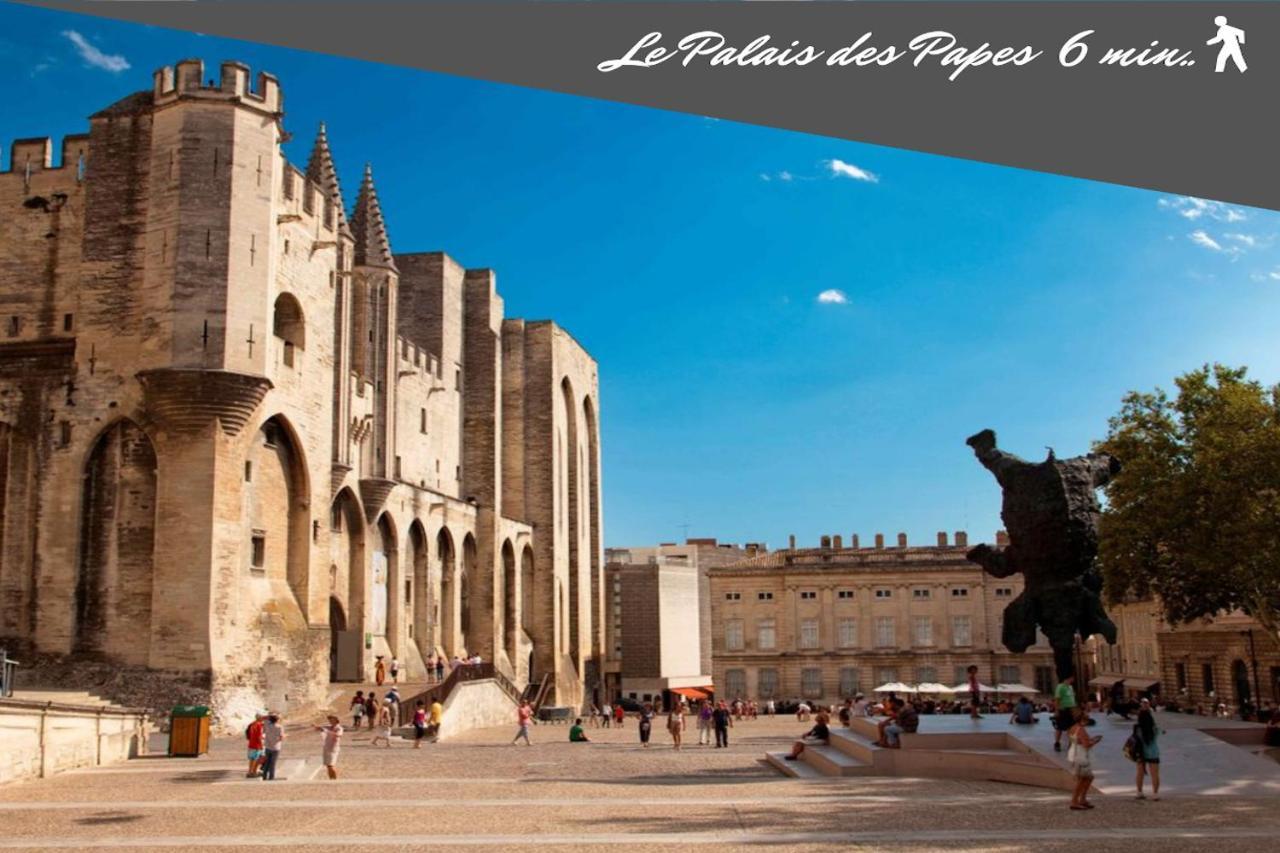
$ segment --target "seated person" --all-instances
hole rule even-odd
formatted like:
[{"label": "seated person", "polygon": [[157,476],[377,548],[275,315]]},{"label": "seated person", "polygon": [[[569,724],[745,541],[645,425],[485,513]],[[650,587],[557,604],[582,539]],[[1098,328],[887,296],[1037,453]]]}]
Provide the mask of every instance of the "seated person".
[{"label": "seated person", "polygon": [[1038,722],[1038,718],[1035,715],[1035,709],[1031,702],[1024,696],[1019,698],[1018,702],[1014,707],[1010,720],[1010,724],[1033,724]]},{"label": "seated person", "polygon": [[849,726],[853,713],[853,703],[852,699],[846,699],[845,703],[841,706],[838,715],[840,721],[844,726]]},{"label": "seated person", "polygon": [[824,745],[828,743],[830,738],[830,733],[828,725],[829,717],[824,713],[818,713],[815,718],[815,725],[803,735],[801,740],[795,742],[790,754],[785,756],[786,760],[797,760],[805,749],[807,743],[820,744]]},{"label": "seated person", "polygon": [[590,742],[583,729],[581,718],[576,718],[574,724],[569,731],[569,741],[572,743],[581,743]]},{"label": "seated person", "polygon": [[878,744],[883,747],[888,746],[889,742],[886,736],[887,731],[889,727],[895,725],[896,719],[899,709],[903,703],[899,700],[894,698],[885,702],[883,708],[885,719],[880,721],[877,725],[878,731]]}]

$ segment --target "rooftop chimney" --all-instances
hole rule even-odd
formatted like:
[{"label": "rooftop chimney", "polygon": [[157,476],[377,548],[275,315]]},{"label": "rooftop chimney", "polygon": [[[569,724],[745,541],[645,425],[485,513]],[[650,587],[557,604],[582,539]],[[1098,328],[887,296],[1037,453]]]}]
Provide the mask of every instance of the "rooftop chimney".
[{"label": "rooftop chimney", "polygon": [[945,548],[948,544],[948,534],[944,531],[937,532],[937,544],[939,548]]},{"label": "rooftop chimney", "polygon": [[884,549],[884,537],[882,533],[875,533],[875,549]]},{"label": "rooftop chimney", "polygon": [[820,540],[820,547],[825,550],[830,549],[831,545],[831,536],[823,535]]},{"label": "rooftop chimney", "polygon": [[998,530],[996,533],[996,545],[999,547],[1005,547],[1009,545],[1009,536],[1005,530]]},{"label": "rooftop chimney", "polygon": [[906,533],[899,533],[897,537],[897,543],[899,548],[906,548],[908,544],[907,535]]},{"label": "rooftop chimney", "polygon": [[967,533],[964,531],[956,531],[954,535],[954,539],[956,547],[968,547],[967,538]]},{"label": "rooftop chimney", "polygon": [[796,550],[796,537],[793,533],[789,537],[789,550],[794,551]]},{"label": "rooftop chimney", "polygon": [[839,550],[843,548],[843,543],[842,536],[837,534],[833,536],[832,544],[834,549]]},{"label": "rooftop chimney", "polygon": [[850,545],[851,549],[857,549],[860,547],[858,534],[854,533],[855,534],[851,534]]}]

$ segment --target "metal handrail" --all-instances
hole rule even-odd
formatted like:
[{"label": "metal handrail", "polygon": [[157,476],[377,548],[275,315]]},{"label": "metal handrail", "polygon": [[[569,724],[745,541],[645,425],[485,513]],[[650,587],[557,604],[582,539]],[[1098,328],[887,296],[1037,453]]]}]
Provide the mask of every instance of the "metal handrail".
[{"label": "metal handrail", "polygon": [[16,674],[16,669],[21,662],[8,657],[7,649],[0,649],[0,698],[7,698],[12,696],[14,691],[14,682]]},{"label": "metal handrail", "polygon": [[476,664],[461,664],[455,667],[444,680],[415,695],[402,700],[399,706],[398,725],[405,726],[411,722],[418,702],[422,701],[428,709],[432,703],[438,701],[442,703],[459,683],[468,681],[493,680],[515,701],[520,701],[521,694],[518,688],[491,662]]}]

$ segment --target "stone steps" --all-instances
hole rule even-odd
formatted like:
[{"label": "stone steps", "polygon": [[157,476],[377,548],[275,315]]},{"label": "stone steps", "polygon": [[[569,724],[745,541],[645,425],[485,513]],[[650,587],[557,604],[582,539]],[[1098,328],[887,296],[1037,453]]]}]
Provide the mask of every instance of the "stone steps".
[{"label": "stone steps", "polygon": [[854,757],[833,746],[807,745],[800,758],[802,762],[810,765],[823,775],[832,776],[855,776],[870,775],[874,770],[874,766],[870,763]]},{"label": "stone steps", "polygon": [[806,762],[786,760],[789,751],[766,752],[766,762],[783,774],[794,778],[811,779],[818,779],[825,778],[825,774]]}]

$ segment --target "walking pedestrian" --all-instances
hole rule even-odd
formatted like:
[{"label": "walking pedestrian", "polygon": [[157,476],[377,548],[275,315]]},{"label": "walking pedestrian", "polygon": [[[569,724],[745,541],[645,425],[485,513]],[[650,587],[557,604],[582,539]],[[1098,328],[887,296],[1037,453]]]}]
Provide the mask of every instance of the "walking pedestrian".
[{"label": "walking pedestrian", "polygon": [[263,766],[262,775],[263,781],[274,781],[280,752],[285,735],[280,716],[273,713],[268,715],[264,724],[264,746],[265,756]]},{"label": "walking pedestrian", "polygon": [[978,711],[982,701],[980,682],[978,678],[978,669],[977,665],[969,665],[966,670],[968,678],[970,719],[979,719],[983,716]]},{"label": "walking pedestrian", "polygon": [[614,719],[617,728],[623,728],[624,726],[625,715],[626,711],[621,702],[614,705]]},{"label": "walking pedestrian", "polygon": [[338,778],[337,766],[340,750],[343,729],[337,716],[330,714],[327,718],[328,724],[323,726],[314,726],[316,730],[324,733],[322,752],[322,761],[325,767],[329,779],[334,780]]},{"label": "walking pedestrian", "polygon": [[1159,801],[1160,777],[1160,758],[1159,739],[1162,732],[1157,725],[1149,700],[1142,699],[1137,721],[1134,728],[1134,734],[1138,740],[1138,745],[1136,785],[1137,790],[1136,799],[1146,799],[1143,789],[1145,776],[1150,774],[1152,790],[1151,800]]},{"label": "walking pedestrian", "polygon": [[433,680],[435,676],[436,660],[434,653],[432,653],[425,662],[426,676],[428,681]]},{"label": "walking pedestrian", "polygon": [[722,699],[715,709],[712,716],[716,744],[717,748],[728,748],[728,730],[732,723],[731,715],[728,708]]},{"label": "walking pedestrian", "polygon": [[1093,804],[1089,803],[1087,796],[1094,778],[1091,755],[1092,748],[1102,740],[1102,736],[1091,737],[1087,731],[1088,715],[1084,708],[1076,706],[1073,711],[1074,723],[1068,732],[1069,746],[1067,758],[1076,781],[1070,808],[1074,810],[1093,809]]},{"label": "walking pedestrian", "polygon": [[673,703],[667,719],[667,727],[672,739],[674,749],[678,750],[681,749],[683,733],[685,729],[685,715],[686,709],[683,702]]},{"label": "walking pedestrian", "polygon": [[518,730],[516,735],[512,742],[512,746],[523,739],[527,746],[531,746],[530,733],[530,729],[532,718],[532,708],[528,701],[522,701],[517,712],[518,726]]},{"label": "walking pedestrian", "polygon": [[386,665],[383,659],[383,656],[379,655],[376,659],[375,668],[375,681],[378,686],[382,686],[386,677]]},{"label": "walking pedestrian", "polygon": [[416,702],[413,719],[413,725],[415,733],[414,749],[420,749],[423,740],[427,732],[427,717],[424,703],[421,699]]},{"label": "walking pedestrian", "polygon": [[437,682],[444,680],[445,664],[444,656],[442,655],[437,657],[435,665],[435,674]]},{"label": "walking pedestrian", "polygon": [[428,733],[431,737],[433,742],[438,742],[441,732],[443,712],[443,707],[438,698],[431,703],[428,725]]},{"label": "walking pedestrian", "polygon": [[705,699],[699,702],[698,713],[698,718],[699,744],[705,746],[712,745],[712,718],[713,710],[709,702]]},{"label": "walking pedestrian", "polygon": [[607,703],[602,707],[601,722],[603,728],[610,728],[613,714],[613,707]]},{"label": "walking pedestrian", "polygon": [[385,703],[378,709],[377,722],[377,726],[378,732],[370,742],[370,746],[375,746],[380,739],[385,743],[386,749],[391,747],[392,720],[391,707],[390,703]]},{"label": "walking pedestrian", "polygon": [[397,683],[400,669],[400,664],[397,658],[393,656],[390,664],[389,673],[393,685]]},{"label": "walking pedestrian", "polygon": [[646,703],[643,707],[639,714],[639,736],[642,747],[646,748],[649,746],[652,722],[654,715],[652,704]]},{"label": "walking pedestrian", "polygon": [[1075,712],[1077,705],[1074,689],[1074,674],[1069,674],[1061,680],[1055,689],[1055,710],[1054,725],[1055,729],[1054,750],[1061,751],[1060,739],[1074,726]]},{"label": "walking pedestrian", "polygon": [[258,713],[247,727],[245,733],[247,745],[248,770],[246,778],[254,778],[259,775],[264,757],[264,714]]},{"label": "walking pedestrian", "polygon": [[351,702],[350,709],[353,719],[353,729],[358,730],[361,726],[364,717],[366,712],[366,700],[362,691],[358,690]]},{"label": "walking pedestrian", "polygon": [[377,694],[371,690],[366,698],[365,717],[368,723],[368,727],[372,730],[376,722],[378,710]]}]

